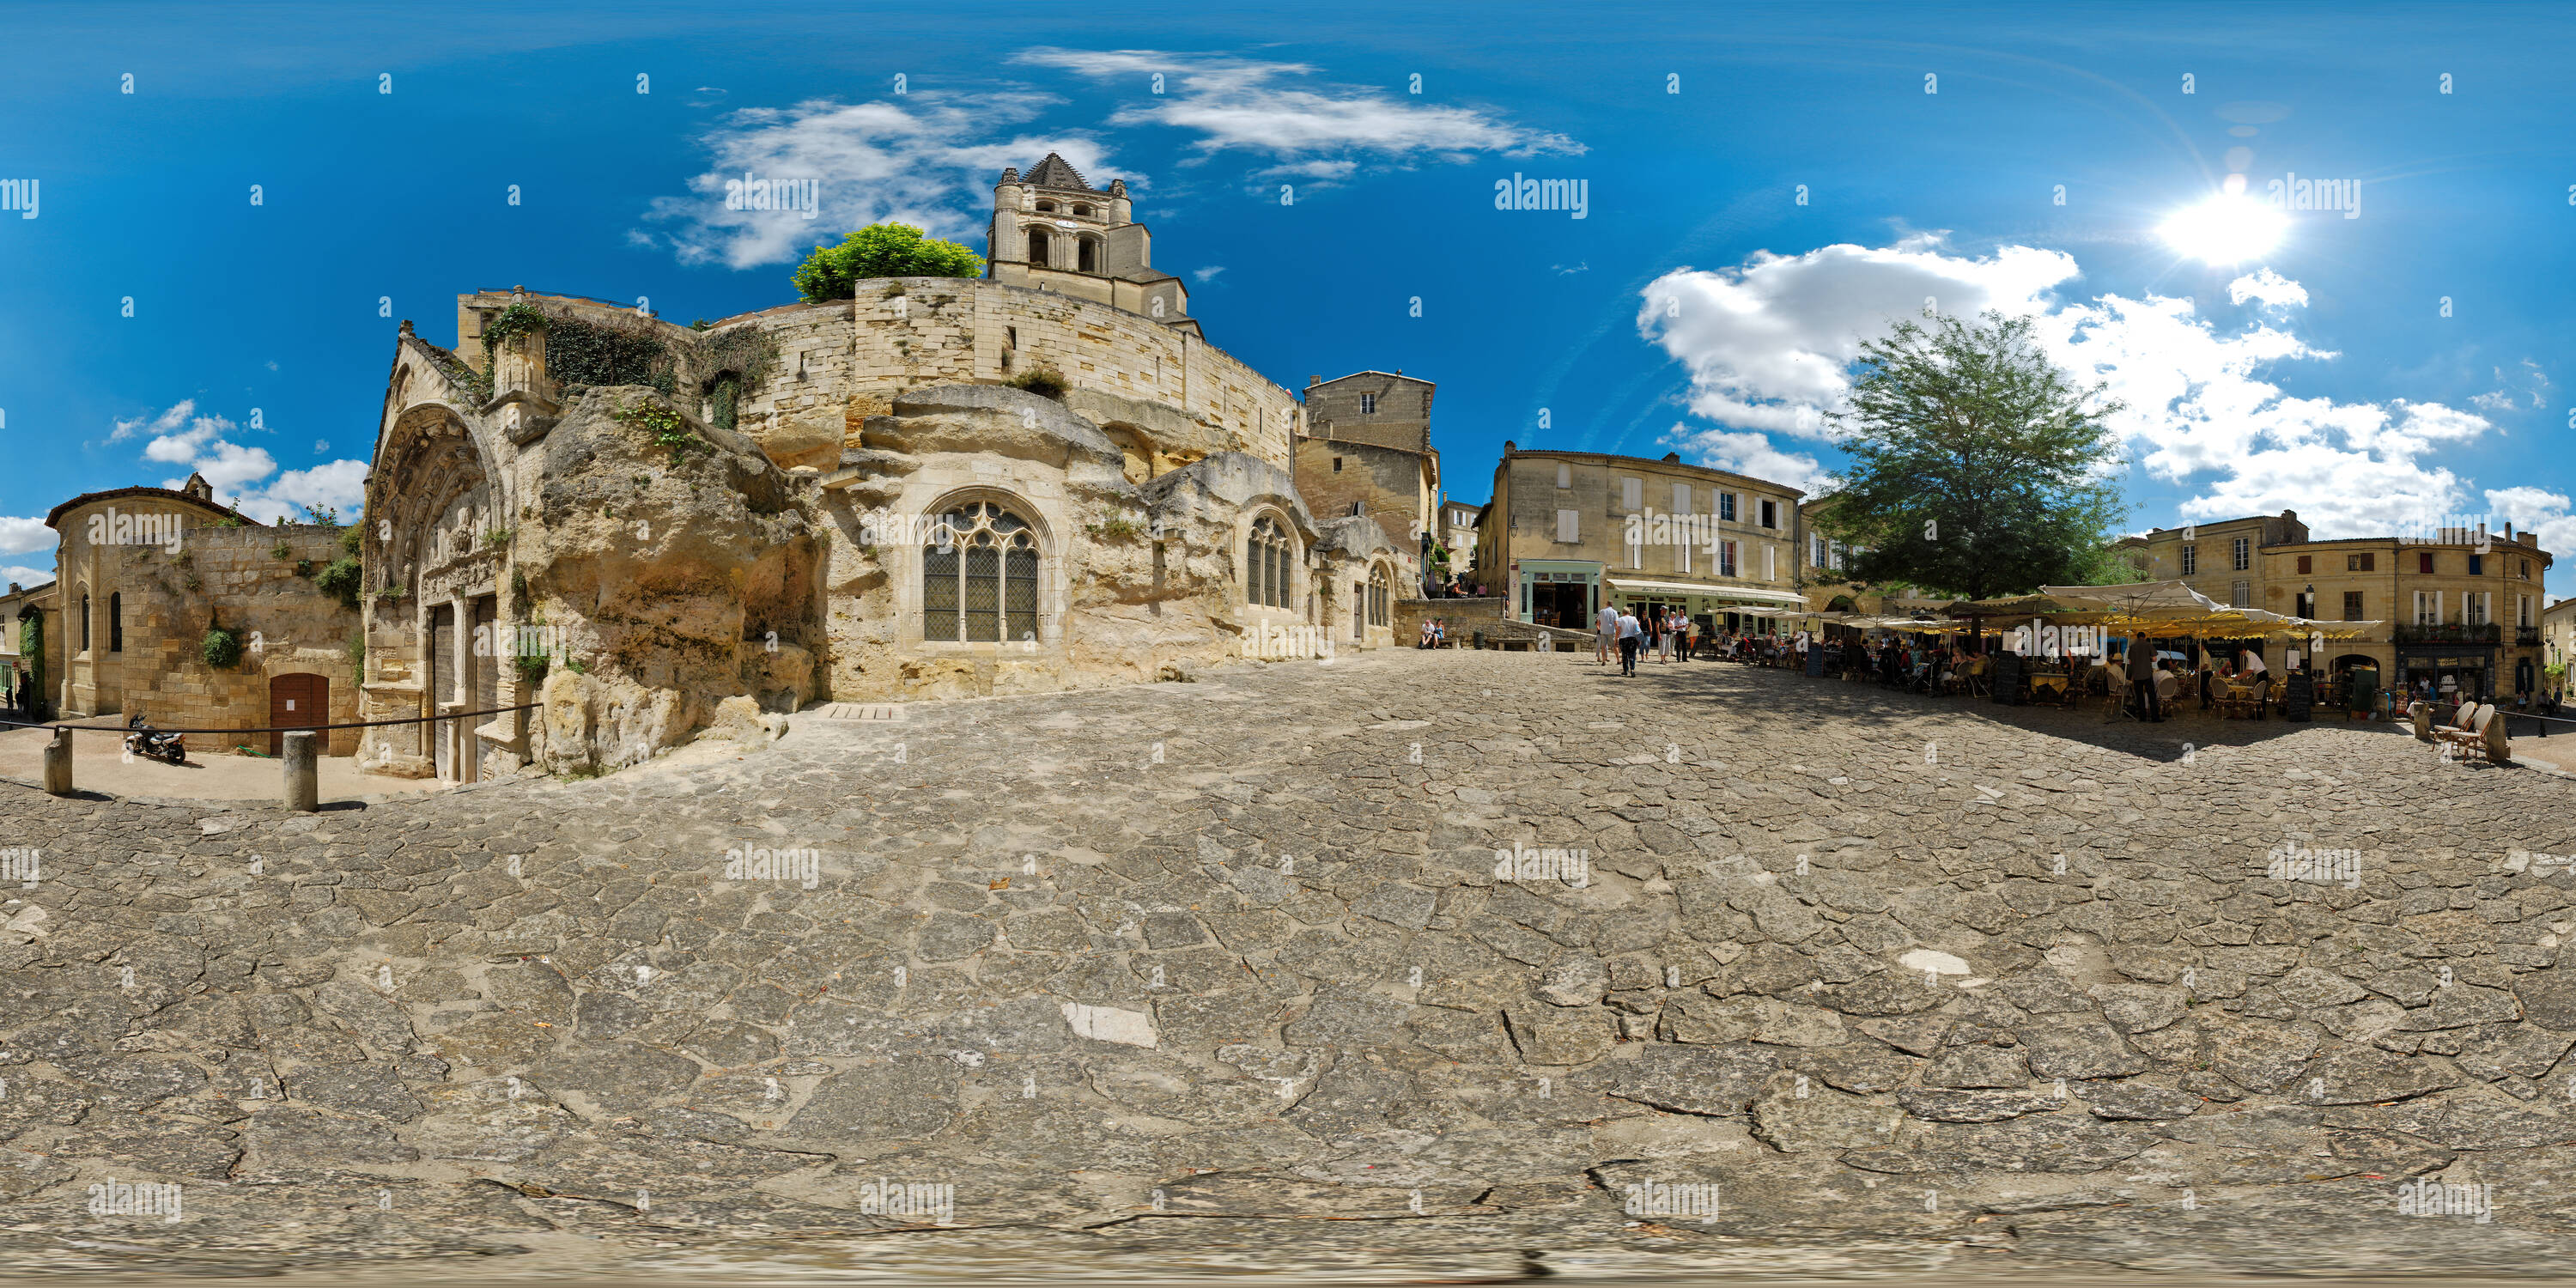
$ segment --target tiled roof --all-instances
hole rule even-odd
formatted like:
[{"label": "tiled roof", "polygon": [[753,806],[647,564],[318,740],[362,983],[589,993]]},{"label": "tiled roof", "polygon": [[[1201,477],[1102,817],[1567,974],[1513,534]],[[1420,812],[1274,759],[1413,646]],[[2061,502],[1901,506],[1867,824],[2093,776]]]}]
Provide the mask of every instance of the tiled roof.
[{"label": "tiled roof", "polygon": [[1087,192],[1093,191],[1076,170],[1056,153],[1050,152],[1044,159],[1025,174],[1020,182],[1036,187]]}]

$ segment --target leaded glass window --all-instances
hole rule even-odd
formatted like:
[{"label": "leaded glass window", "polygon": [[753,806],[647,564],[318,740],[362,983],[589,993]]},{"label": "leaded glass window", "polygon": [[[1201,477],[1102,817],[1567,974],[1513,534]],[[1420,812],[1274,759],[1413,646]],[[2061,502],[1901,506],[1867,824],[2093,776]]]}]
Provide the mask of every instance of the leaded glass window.
[{"label": "leaded glass window", "polygon": [[1038,548],[1031,524],[998,503],[978,500],[947,511],[934,521],[930,543],[923,548],[924,640],[966,642],[1035,641],[1038,626]]},{"label": "leaded glass window", "polygon": [[1292,556],[1285,532],[1273,517],[1264,516],[1256,520],[1247,543],[1246,557],[1247,579],[1247,603],[1283,609],[1289,606],[1289,571],[1292,565]]}]

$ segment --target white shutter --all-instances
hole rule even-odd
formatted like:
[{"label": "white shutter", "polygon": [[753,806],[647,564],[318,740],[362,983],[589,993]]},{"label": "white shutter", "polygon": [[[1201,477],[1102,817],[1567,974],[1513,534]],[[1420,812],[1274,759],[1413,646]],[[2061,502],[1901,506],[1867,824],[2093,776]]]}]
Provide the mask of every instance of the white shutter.
[{"label": "white shutter", "polygon": [[1642,508],[1642,480],[1637,478],[1624,478],[1622,482],[1623,509],[1634,511]]},{"label": "white shutter", "polygon": [[1570,465],[1560,462],[1557,467],[1556,484],[1557,488],[1570,488],[1571,484],[1570,471]]},{"label": "white shutter", "polygon": [[1777,546],[1767,545],[1764,548],[1765,561],[1764,580],[1776,580],[1776,560]]},{"label": "white shutter", "polygon": [[1563,542],[1579,542],[1579,511],[1572,509],[1559,509],[1557,513],[1557,527],[1556,540]]},{"label": "white shutter", "polygon": [[1672,488],[1672,511],[1676,514],[1692,514],[1692,489],[1689,483],[1673,483]]}]

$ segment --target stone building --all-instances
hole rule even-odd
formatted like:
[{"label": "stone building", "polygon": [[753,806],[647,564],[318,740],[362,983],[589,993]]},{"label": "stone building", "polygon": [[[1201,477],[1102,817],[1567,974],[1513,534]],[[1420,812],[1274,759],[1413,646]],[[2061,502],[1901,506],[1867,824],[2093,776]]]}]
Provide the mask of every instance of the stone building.
[{"label": "stone building", "polygon": [[1836,502],[1830,496],[1802,502],[1800,508],[1802,522],[1801,579],[1807,606],[1812,611],[1896,616],[1937,614],[1958,597],[1903,584],[1874,584],[1853,580],[1845,566],[1855,549],[1826,535],[1820,515]]},{"label": "stone building", "polygon": [[[131,487],[79,495],[53,508],[46,522],[58,532],[55,584],[31,606],[43,614],[44,686],[52,709],[66,719],[141,713],[164,728],[256,728],[349,722],[358,708],[352,647],[358,631],[358,612],[317,585],[317,574],[342,554],[340,529],[311,525],[263,525],[216,504],[206,480],[194,475],[179,489]],[[219,751],[242,745],[275,752],[278,734],[238,738],[201,733],[186,738],[192,751]],[[219,626],[239,640],[239,660],[219,668],[206,659],[207,636]],[[328,754],[350,755],[358,742],[355,730],[339,730],[323,739]]]},{"label": "stone building", "polygon": [[1481,513],[1475,577],[1504,595],[1503,615],[1513,620],[1589,631],[1592,614],[1605,602],[1641,609],[1677,608],[1700,620],[1704,629],[1769,631],[1770,619],[1742,617],[1731,608],[1805,605],[1798,587],[1802,492],[1783,484],[1681,462],[1675,453],[1658,460],[1592,453],[1521,449],[1507,440],[1495,473],[1493,500]]},{"label": "stone building", "polygon": [[1369,517],[1314,512],[1297,489],[1291,446],[1302,425],[1297,398],[1206,343],[1175,280],[1155,272],[1121,183],[1097,193],[1053,157],[997,188],[994,260],[988,278],[866,280],[851,300],[781,306],[689,330],[600,301],[511,290],[460,296],[454,350],[401,329],[368,488],[368,714],[480,712],[542,701],[542,712],[371,732],[365,758],[388,770],[469,779],[533,764],[561,771],[629,765],[704,731],[759,737],[766,716],[822,700],[941,698],[1140,682],[1229,656],[1300,657],[1393,643],[1392,602],[1419,578],[1417,550]]},{"label": "stone building", "polygon": [[[1364,371],[1328,381],[1312,376],[1304,398],[1304,429],[1295,442],[1295,474],[1300,491],[1318,513],[1332,516],[1363,515],[1374,519],[1391,538],[1410,545],[1428,560],[1439,537],[1440,461],[1428,434],[1435,383],[1394,373]],[[1467,565],[1452,556],[1451,564],[1462,572]]]},{"label": "stone building", "polygon": [[0,708],[25,710],[32,701],[49,701],[42,686],[42,646],[41,627],[34,654],[27,651],[26,621],[40,618],[51,607],[54,582],[50,580],[31,587],[10,582],[5,594],[0,594]]},{"label": "stone building", "polygon": [[2576,598],[2561,600],[2544,608],[2541,615],[2544,675],[2554,669],[2556,674],[2545,683],[2544,688],[2563,695],[2566,691],[2566,669],[2576,661]]},{"label": "stone building", "polygon": [[[2294,511],[2158,529],[2124,543],[2149,579],[2181,578],[2220,603],[2330,621],[2376,621],[2383,624],[2361,640],[2329,643],[2319,668],[2335,672],[2365,665],[2377,668],[2383,688],[2401,681],[2449,685],[2480,696],[2539,691],[2547,659],[2542,644],[2543,581],[2552,559],[2530,531],[2491,533],[2481,525],[2438,527],[2407,535],[2312,540]],[[2303,647],[2283,640],[2269,647]]]}]

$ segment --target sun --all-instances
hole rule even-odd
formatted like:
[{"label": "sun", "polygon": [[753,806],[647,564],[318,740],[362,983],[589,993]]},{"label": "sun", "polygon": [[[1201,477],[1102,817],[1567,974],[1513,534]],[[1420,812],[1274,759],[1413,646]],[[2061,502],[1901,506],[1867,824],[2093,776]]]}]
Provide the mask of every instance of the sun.
[{"label": "sun", "polygon": [[2171,215],[2158,230],[2165,240],[2184,255],[2213,264],[2238,264],[2270,252],[2280,241],[2287,223],[2281,213],[2265,203],[2240,195],[2221,194]]}]

